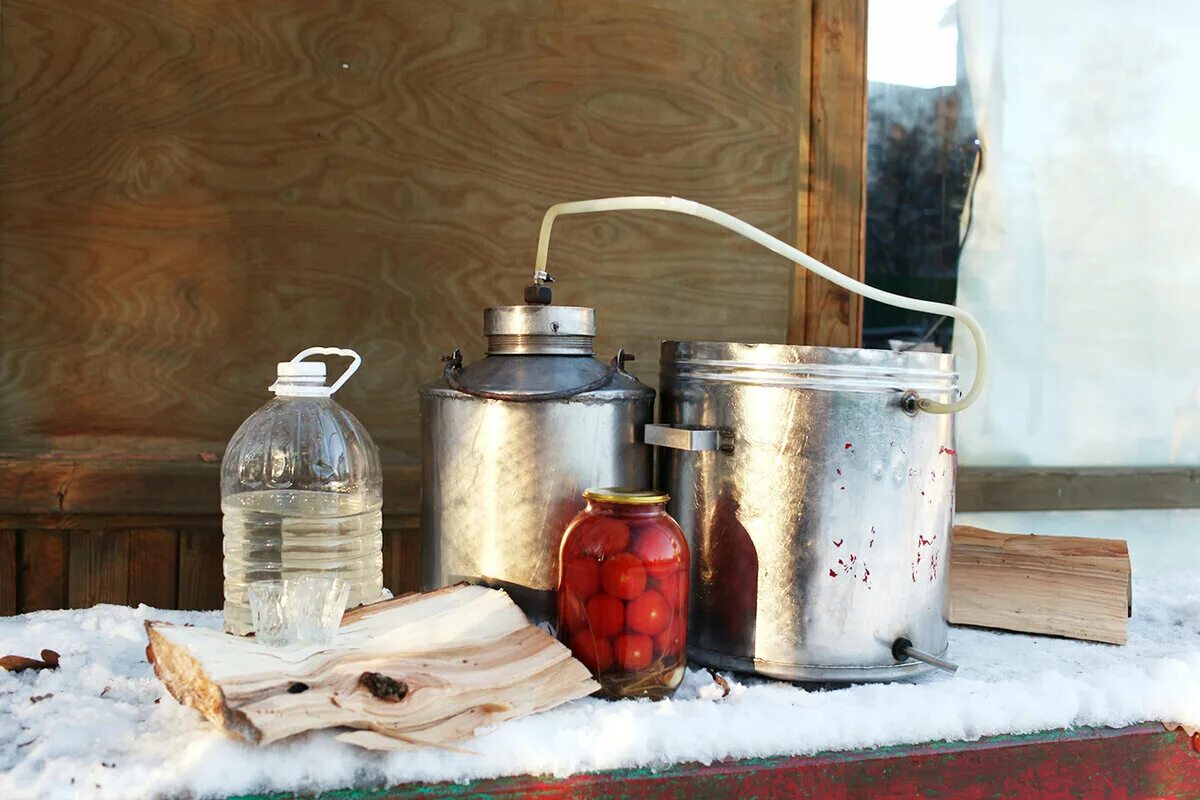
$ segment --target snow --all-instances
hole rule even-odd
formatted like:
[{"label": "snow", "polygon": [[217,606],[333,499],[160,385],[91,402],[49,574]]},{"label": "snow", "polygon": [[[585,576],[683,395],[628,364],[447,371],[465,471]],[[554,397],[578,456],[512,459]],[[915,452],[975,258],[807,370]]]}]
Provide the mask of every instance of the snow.
[{"label": "snow", "polygon": [[[1091,725],[1116,727],[1154,719],[1200,724],[1200,546],[1194,516],[1171,537],[1162,526],[1130,541],[1136,575],[1129,645],[1121,647],[968,629],[953,629],[950,652],[962,666],[956,676],[934,675],[917,682],[810,691],[786,684],[728,675],[733,690],[726,699],[705,671],[691,671],[676,698],[658,703],[586,699],[485,732],[466,744],[472,754],[422,750],[383,754],[367,753],[334,741],[327,731],[261,749],[230,739],[166,694],[145,659],[144,620],[159,619],[217,627],[219,614],[105,606],[0,619],[0,652],[35,656],[45,647],[62,655],[60,670],[0,675],[0,796],[10,800],[82,797],[125,798],[187,793],[199,797],[302,788],[308,791],[418,781],[463,780],[521,773],[564,775],[591,770],[851,749]],[[1008,530],[1036,529],[1009,518]]]}]

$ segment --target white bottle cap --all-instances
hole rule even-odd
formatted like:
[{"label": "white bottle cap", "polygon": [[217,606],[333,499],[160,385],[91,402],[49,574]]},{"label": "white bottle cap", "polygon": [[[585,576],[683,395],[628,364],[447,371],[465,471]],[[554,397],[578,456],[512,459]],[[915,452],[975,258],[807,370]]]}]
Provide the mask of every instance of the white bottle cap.
[{"label": "white bottle cap", "polygon": [[[328,397],[335,393],[361,365],[361,358],[357,352],[348,349],[323,347],[310,347],[298,354],[290,361],[277,363],[277,381],[268,389],[280,396]],[[318,361],[304,361],[309,355],[340,355],[352,358],[352,365],[330,386],[325,386],[326,363]]]},{"label": "white bottle cap", "polygon": [[323,384],[326,374],[326,363],[318,361],[310,361],[292,362],[278,362],[277,367],[277,377],[320,378]]}]

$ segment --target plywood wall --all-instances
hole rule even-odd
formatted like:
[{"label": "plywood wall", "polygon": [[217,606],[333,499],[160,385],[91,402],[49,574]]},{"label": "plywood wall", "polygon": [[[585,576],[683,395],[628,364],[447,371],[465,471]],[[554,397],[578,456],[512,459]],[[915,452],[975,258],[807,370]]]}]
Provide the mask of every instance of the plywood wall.
[{"label": "plywood wall", "polygon": [[[592,3],[527,0],[125,0],[7,0],[2,7],[3,65],[0,87],[0,445],[7,452],[141,451],[164,453],[218,449],[266,395],[275,363],[314,343],[360,348],[366,365],[342,394],[393,461],[416,458],[416,386],[438,374],[440,356],[456,347],[480,355],[482,308],[517,301],[528,278],[541,212],[557,200],[630,193],[674,193],[719,206],[800,245],[824,230],[807,221],[811,105],[839,109],[841,87],[819,74],[813,99],[813,4],[807,0],[600,0]],[[604,355],[622,346],[638,354],[635,370],[654,384],[658,340],[670,337],[784,341],[788,332],[793,270],[777,258],[698,222],[645,214],[563,219],[552,252],[560,302],[596,306]],[[847,21],[835,14],[817,49],[845,41]]]},{"label": "plywood wall", "polygon": [[[108,601],[211,608],[220,603],[219,455],[236,426],[266,398],[275,363],[314,343],[359,348],[365,366],[338,397],[366,423],[385,456],[385,580],[394,591],[413,589],[418,561],[416,387],[440,373],[440,356],[458,347],[478,358],[484,307],[517,302],[530,276],[540,216],[555,201],[622,194],[680,194],[739,215],[852,274],[861,275],[866,0],[4,0],[0,13],[0,613]],[[596,306],[602,357],[623,347],[639,356],[632,369],[654,386],[659,339],[685,338],[854,345],[860,336],[858,303],[759,249],[699,221],[642,213],[562,219],[550,257],[558,302]]]}]

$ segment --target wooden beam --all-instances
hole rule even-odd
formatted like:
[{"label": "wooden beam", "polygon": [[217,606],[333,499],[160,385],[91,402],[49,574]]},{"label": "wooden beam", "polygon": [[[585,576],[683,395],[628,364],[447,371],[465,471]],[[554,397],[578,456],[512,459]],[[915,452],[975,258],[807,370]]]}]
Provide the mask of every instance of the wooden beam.
[{"label": "wooden beam", "polygon": [[[470,797],[535,798],[587,797],[596,800],[641,800],[702,797],[717,800],[753,797],[799,800],[803,798],[920,797],[932,800],[982,800],[1001,797],[1100,797],[1123,798],[1200,796],[1200,760],[1182,731],[1166,732],[1160,723],[1148,723],[1121,729],[1086,728],[1021,735],[988,737],[974,742],[942,742],[803,756],[765,758],[588,773],[557,779],[541,776],[520,776],[462,783],[413,784],[381,789],[349,789],[333,793],[343,800],[445,800]],[[281,800],[298,796],[293,792],[248,796],[241,800]]]},{"label": "wooden beam", "polygon": [[964,468],[959,470],[956,502],[958,511],[999,511],[1200,508],[1200,469],[1183,467],[1149,468],[1119,468]]},{"label": "wooden beam", "polygon": [[[795,142],[793,177],[794,182],[793,195],[795,199],[794,246],[808,253],[809,245],[809,219],[812,212],[811,193],[812,121],[812,90],[813,0],[797,0],[795,13],[796,61],[794,116]],[[788,313],[787,341],[794,344],[803,342],[808,296],[807,292],[808,272],[794,263],[791,267],[790,287],[791,291]]]},{"label": "wooden beam", "polygon": [[[92,460],[0,457],[0,529],[212,528],[219,520],[219,463],[112,458]],[[963,511],[1200,508],[1200,469],[1189,467],[1137,468],[962,468],[958,470],[957,509]],[[419,465],[409,463],[384,464],[384,508],[386,528],[402,528],[419,515]]]},{"label": "wooden beam", "polygon": [[[220,512],[219,463],[196,460],[151,460],[129,456],[98,459],[56,457],[0,458],[0,515],[194,515]],[[419,513],[419,465],[407,463],[386,463],[384,467],[384,505],[391,513],[403,516]]]},{"label": "wooden beam", "polygon": [[[812,0],[812,14],[809,177],[807,197],[807,252],[835,269],[861,280],[864,274],[865,254],[867,77],[866,66],[867,0]],[[788,343],[848,347],[861,346],[862,331],[861,298],[805,272],[803,292],[798,288],[799,276],[794,279],[788,333]]]}]

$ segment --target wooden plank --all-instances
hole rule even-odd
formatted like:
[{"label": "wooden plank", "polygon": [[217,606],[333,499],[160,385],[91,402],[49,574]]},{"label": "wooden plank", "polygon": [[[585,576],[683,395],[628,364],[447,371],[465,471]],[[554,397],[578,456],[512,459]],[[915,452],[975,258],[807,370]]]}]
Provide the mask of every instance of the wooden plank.
[{"label": "wooden plank", "polygon": [[[413,784],[380,789],[347,789],[334,793],[344,800],[445,800],[468,797],[549,799],[585,796],[594,800],[648,800],[701,797],[716,800],[748,798],[851,800],[866,797],[942,800],[992,800],[996,798],[1055,798],[1104,797],[1119,800],[1138,798],[1192,798],[1200,796],[1200,760],[1182,731],[1166,732],[1157,722],[1120,729],[1087,728],[1022,735],[989,737],[973,742],[945,742],[803,756],[765,758],[596,772],[556,779],[543,776],[519,776],[461,783]],[[293,792],[248,796],[241,800],[282,800],[298,796]]]},{"label": "wooden plank", "polygon": [[1117,644],[1126,643],[1131,591],[1131,571],[1127,545],[1123,540],[999,533],[968,526],[954,526],[951,553],[949,618],[950,623],[1053,635]]},{"label": "wooden plank", "polygon": [[[867,0],[812,0],[812,41],[810,149],[807,218],[807,252],[828,265],[861,280],[865,269],[866,107],[867,88],[866,67]],[[788,342],[827,346],[854,347],[861,345],[861,298],[806,272],[802,306],[794,303],[801,295],[794,289],[788,329]]]},{"label": "wooden plank", "polygon": [[[152,462],[128,458],[81,461],[72,458],[0,458],[0,528],[77,528],[92,523],[92,527],[211,527],[219,518],[219,464],[170,461]],[[1200,508],[1200,469],[1192,467],[1140,468],[959,468],[956,505],[959,511]],[[389,519],[419,515],[419,466],[414,463],[385,463],[384,468],[384,510]]]},{"label": "wooden plank", "polygon": [[383,572],[384,586],[397,595],[420,590],[421,573],[419,520],[414,517],[409,525],[398,529],[388,529],[384,531],[383,559]]},{"label": "wooden plank", "polygon": [[[794,222],[794,246],[807,253],[809,246],[809,217],[812,212],[810,192],[811,185],[812,135],[812,88],[813,0],[797,0],[794,11],[799,21],[795,24],[796,44],[796,70],[799,77],[795,82],[794,122],[795,138],[795,167],[793,172]],[[788,312],[787,343],[804,344],[804,321],[807,314],[807,292],[808,272],[794,263],[791,268],[790,286],[791,292]]]},{"label": "wooden plank", "polygon": [[195,461],[154,461],[126,457],[110,459],[50,458],[10,458],[0,459],[0,502],[5,513],[34,514],[97,513],[125,514],[146,512],[201,513],[219,510],[219,464]]},{"label": "wooden plank", "polygon": [[[183,528],[219,530],[218,464],[170,461],[155,462],[133,459],[104,459],[90,460],[0,457],[0,529],[85,530],[116,528]],[[1187,467],[1153,468],[961,468],[957,477],[957,510],[966,511],[1200,508],[1200,469]],[[384,519],[388,529],[406,526],[404,520],[419,516],[419,466],[391,463],[384,465]]]},{"label": "wooden plank", "polygon": [[1188,508],[1200,508],[1200,469],[1188,467],[1140,468],[961,468],[958,473],[956,508],[960,511],[993,511]]},{"label": "wooden plank", "polygon": [[208,610],[221,609],[223,605],[222,537],[220,529],[212,530],[186,530],[180,532],[179,545],[178,590],[178,608],[190,610]]},{"label": "wooden plank", "polygon": [[18,605],[18,563],[17,542],[18,532],[13,530],[0,530],[0,615],[11,615],[16,613]]},{"label": "wooden plank", "polygon": [[73,531],[69,533],[69,562],[67,596],[70,606],[74,608],[86,608],[101,603],[127,604],[128,600],[129,550],[129,530],[107,530],[103,531]]},{"label": "wooden plank", "polygon": [[178,596],[179,548],[179,532],[172,529],[142,529],[130,531],[128,603],[132,605],[143,603],[158,608],[175,608]]},{"label": "wooden plank", "polygon": [[[393,460],[418,454],[417,385],[438,375],[440,356],[460,345],[473,357],[482,351],[481,309],[519,301],[543,210],[556,201],[619,194],[674,193],[716,206],[796,242],[794,185],[798,162],[795,103],[808,36],[794,0],[546,3],[541,0],[346,0],[333,6],[301,0],[5,0],[0,91],[0,343],[0,444],[15,451],[122,450],[110,440],[152,449],[192,440],[214,453],[266,395],[273,364],[314,342],[357,346],[366,365],[339,395]],[[620,346],[640,356],[631,368],[654,383],[660,338],[784,341],[791,269],[777,257],[698,220],[644,213],[562,220],[550,256],[561,302],[595,304],[602,322],[598,351],[608,357]],[[825,113],[838,109],[837,85],[827,67],[819,84]],[[825,143],[850,133],[827,129]],[[847,48],[860,34],[842,29]]]},{"label": "wooden plank", "polygon": [[20,534],[20,595],[18,599],[18,610],[22,613],[41,610],[68,608],[67,589],[69,551],[66,533],[60,531],[25,529]]},{"label": "wooden plank", "polygon": [[[122,457],[90,458],[72,457],[0,457],[0,513],[8,515],[47,515],[70,514],[101,515],[186,515],[219,514],[219,463],[196,460],[150,460],[126,455]],[[384,507],[390,513],[404,516],[419,513],[419,466],[414,463],[384,463]]]},{"label": "wooden plank", "polygon": [[0,514],[0,529],[22,527],[49,530],[90,530],[120,528],[128,529],[197,528],[211,529],[221,525],[221,517],[219,513],[203,514],[42,514]]}]

